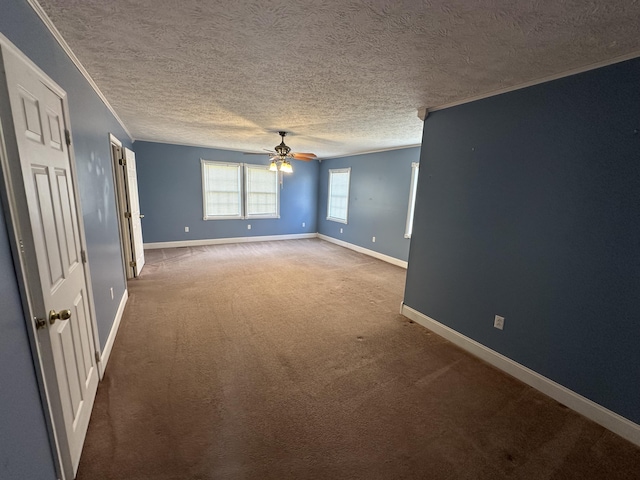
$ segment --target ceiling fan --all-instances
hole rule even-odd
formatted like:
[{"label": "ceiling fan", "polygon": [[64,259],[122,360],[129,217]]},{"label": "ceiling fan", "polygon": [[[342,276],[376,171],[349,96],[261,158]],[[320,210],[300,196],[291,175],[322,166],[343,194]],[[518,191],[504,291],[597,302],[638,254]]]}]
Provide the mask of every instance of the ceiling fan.
[{"label": "ceiling fan", "polygon": [[[284,131],[280,131],[277,133],[281,136],[282,140],[280,144],[274,147],[274,150],[266,150],[271,160],[269,169],[273,171],[279,171],[288,173],[292,173],[293,170],[289,159],[292,159],[304,161],[310,161],[318,157],[314,153],[309,153],[291,152],[291,148],[285,144],[284,139],[288,132]],[[256,155],[261,155],[263,154],[249,153]]]}]

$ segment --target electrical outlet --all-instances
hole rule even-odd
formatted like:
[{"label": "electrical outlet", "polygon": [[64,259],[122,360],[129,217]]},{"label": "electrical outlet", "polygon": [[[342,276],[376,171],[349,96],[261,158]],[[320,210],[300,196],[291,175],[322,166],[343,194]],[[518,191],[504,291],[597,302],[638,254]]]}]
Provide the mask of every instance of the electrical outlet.
[{"label": "electrical outlet", "polygon": [[501,316],[497,315],[495,315],[494,322],[494,327],[503,331],[505,318]]},{"label": "electrical outlet", "polygon": [[372,238],[372,242],[375,243],[376,242],[376,238],[374,235]]},{"label": "electrical outlet", "polygon": [[185,233],[188,233],[190,230],[188,226],[185,226],[184,229]]},{"label": "electrical outlet", "polygon": [[342,235],[343,231],[343,228],[340,228],[340,232]]},{"label": "electrical outlet", "polygon": [[249,223],[247,226],[248,231],[249,230],[251,230],[251,226]]},{"label": "electrical outlet", "polygon": [[114,294],[113,287],[111,287],[110,290],[111,299],[113,300],[114,298]]},{"label": "electrical outlet", "polygon": [[302,222],[302,226],[303,228],[307,225],[306,224],[305,222]]}]

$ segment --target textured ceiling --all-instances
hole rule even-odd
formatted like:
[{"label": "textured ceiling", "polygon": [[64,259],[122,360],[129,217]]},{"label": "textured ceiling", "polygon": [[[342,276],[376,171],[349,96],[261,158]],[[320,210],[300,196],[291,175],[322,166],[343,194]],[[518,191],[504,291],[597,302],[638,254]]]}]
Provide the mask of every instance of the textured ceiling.
[{"label": "textured ceiling", "polygon": [[640,51],[640,0],[403,0],[240,0],[232,1],[166,0],[38,0],[135,139],[199,145],[256,152],[279,144],[278,129],[292,132],[286,141],[295,151],[314,152],[324,157],[420,144],[422,125],[416,114],[421,106],[434,107]]}]

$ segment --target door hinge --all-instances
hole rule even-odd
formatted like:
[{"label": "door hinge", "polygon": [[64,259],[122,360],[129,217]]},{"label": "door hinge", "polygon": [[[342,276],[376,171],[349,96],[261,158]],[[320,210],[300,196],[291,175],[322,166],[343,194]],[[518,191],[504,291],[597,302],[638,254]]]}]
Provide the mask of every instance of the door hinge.
[{"label": "door hinge", "polygon": [[37,318],[38,317],[33,317],[36,327],[36,329],[40,329],[45,328],[47,323],[45,319]]},{"label": "door hinge", "polygon": [[83,249],[81,252],[81,258],[82,262],[86,264],[87,262],[87,258],[86,253]]},{"label": "door hinge", "polygon": [[69,130],[65,130],[65,139],[67,146],[70,146],[71,144],[71,135]]},{"label": "door hinge", "polygon": [[122,155],[119,159],[119,165],[124,166],[126,166],[126,158],[123,156]]},{"label": "door hinge", "polygon": [[99,351],[95,351],[95,359],[98,364],[101,360],[100,352]]},{"label": "door hinge", "polygon": [[129,263],[130,267],[135,267],[137,266],[137,262],[135,261],[130,261]]},{"label": "door hinge", "polygon": [[130,212],[125,212],[124,215],[125,218],[131,218],[132,216]]}]

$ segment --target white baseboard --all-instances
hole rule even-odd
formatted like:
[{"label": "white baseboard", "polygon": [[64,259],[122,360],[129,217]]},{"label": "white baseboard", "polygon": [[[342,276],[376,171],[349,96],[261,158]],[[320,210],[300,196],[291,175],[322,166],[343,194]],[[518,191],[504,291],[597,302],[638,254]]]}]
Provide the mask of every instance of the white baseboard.
[{"label": "white baseboard", "polygon": [[321,234],[317,234],[318,238],[364,254],[406,269],[408,265],[408,262],[387,255],[353,244],[328,236]]},{"label": "white baseboard", "polygon": [[401,314],[450,341],[454,344],[543,393],[629,441],[640,446],[640,425],[635,423],[559,384],[481,344],[442,324],[402,303]]},{"label": "white baseboard", "polygon": [[100,362],[102,366],[100,370],[100,377],[103,378],[106,368],[115,340],[122,318],[128,298],[128,290],[125,290],[121,299],[109,336],[101,353],[101,357]]},{"label": "white baseboard", "polygon": [[268,236],[237,237],[227,238],[191,240],[179,241],[158,242],[144,243],[144,249],[158,249],[167,248],[188,247],[237,243],[259,242],[268,241],[289,240],[298,239],[317,238],[317,233],[304,233],[302,234],[274,235]]}]

